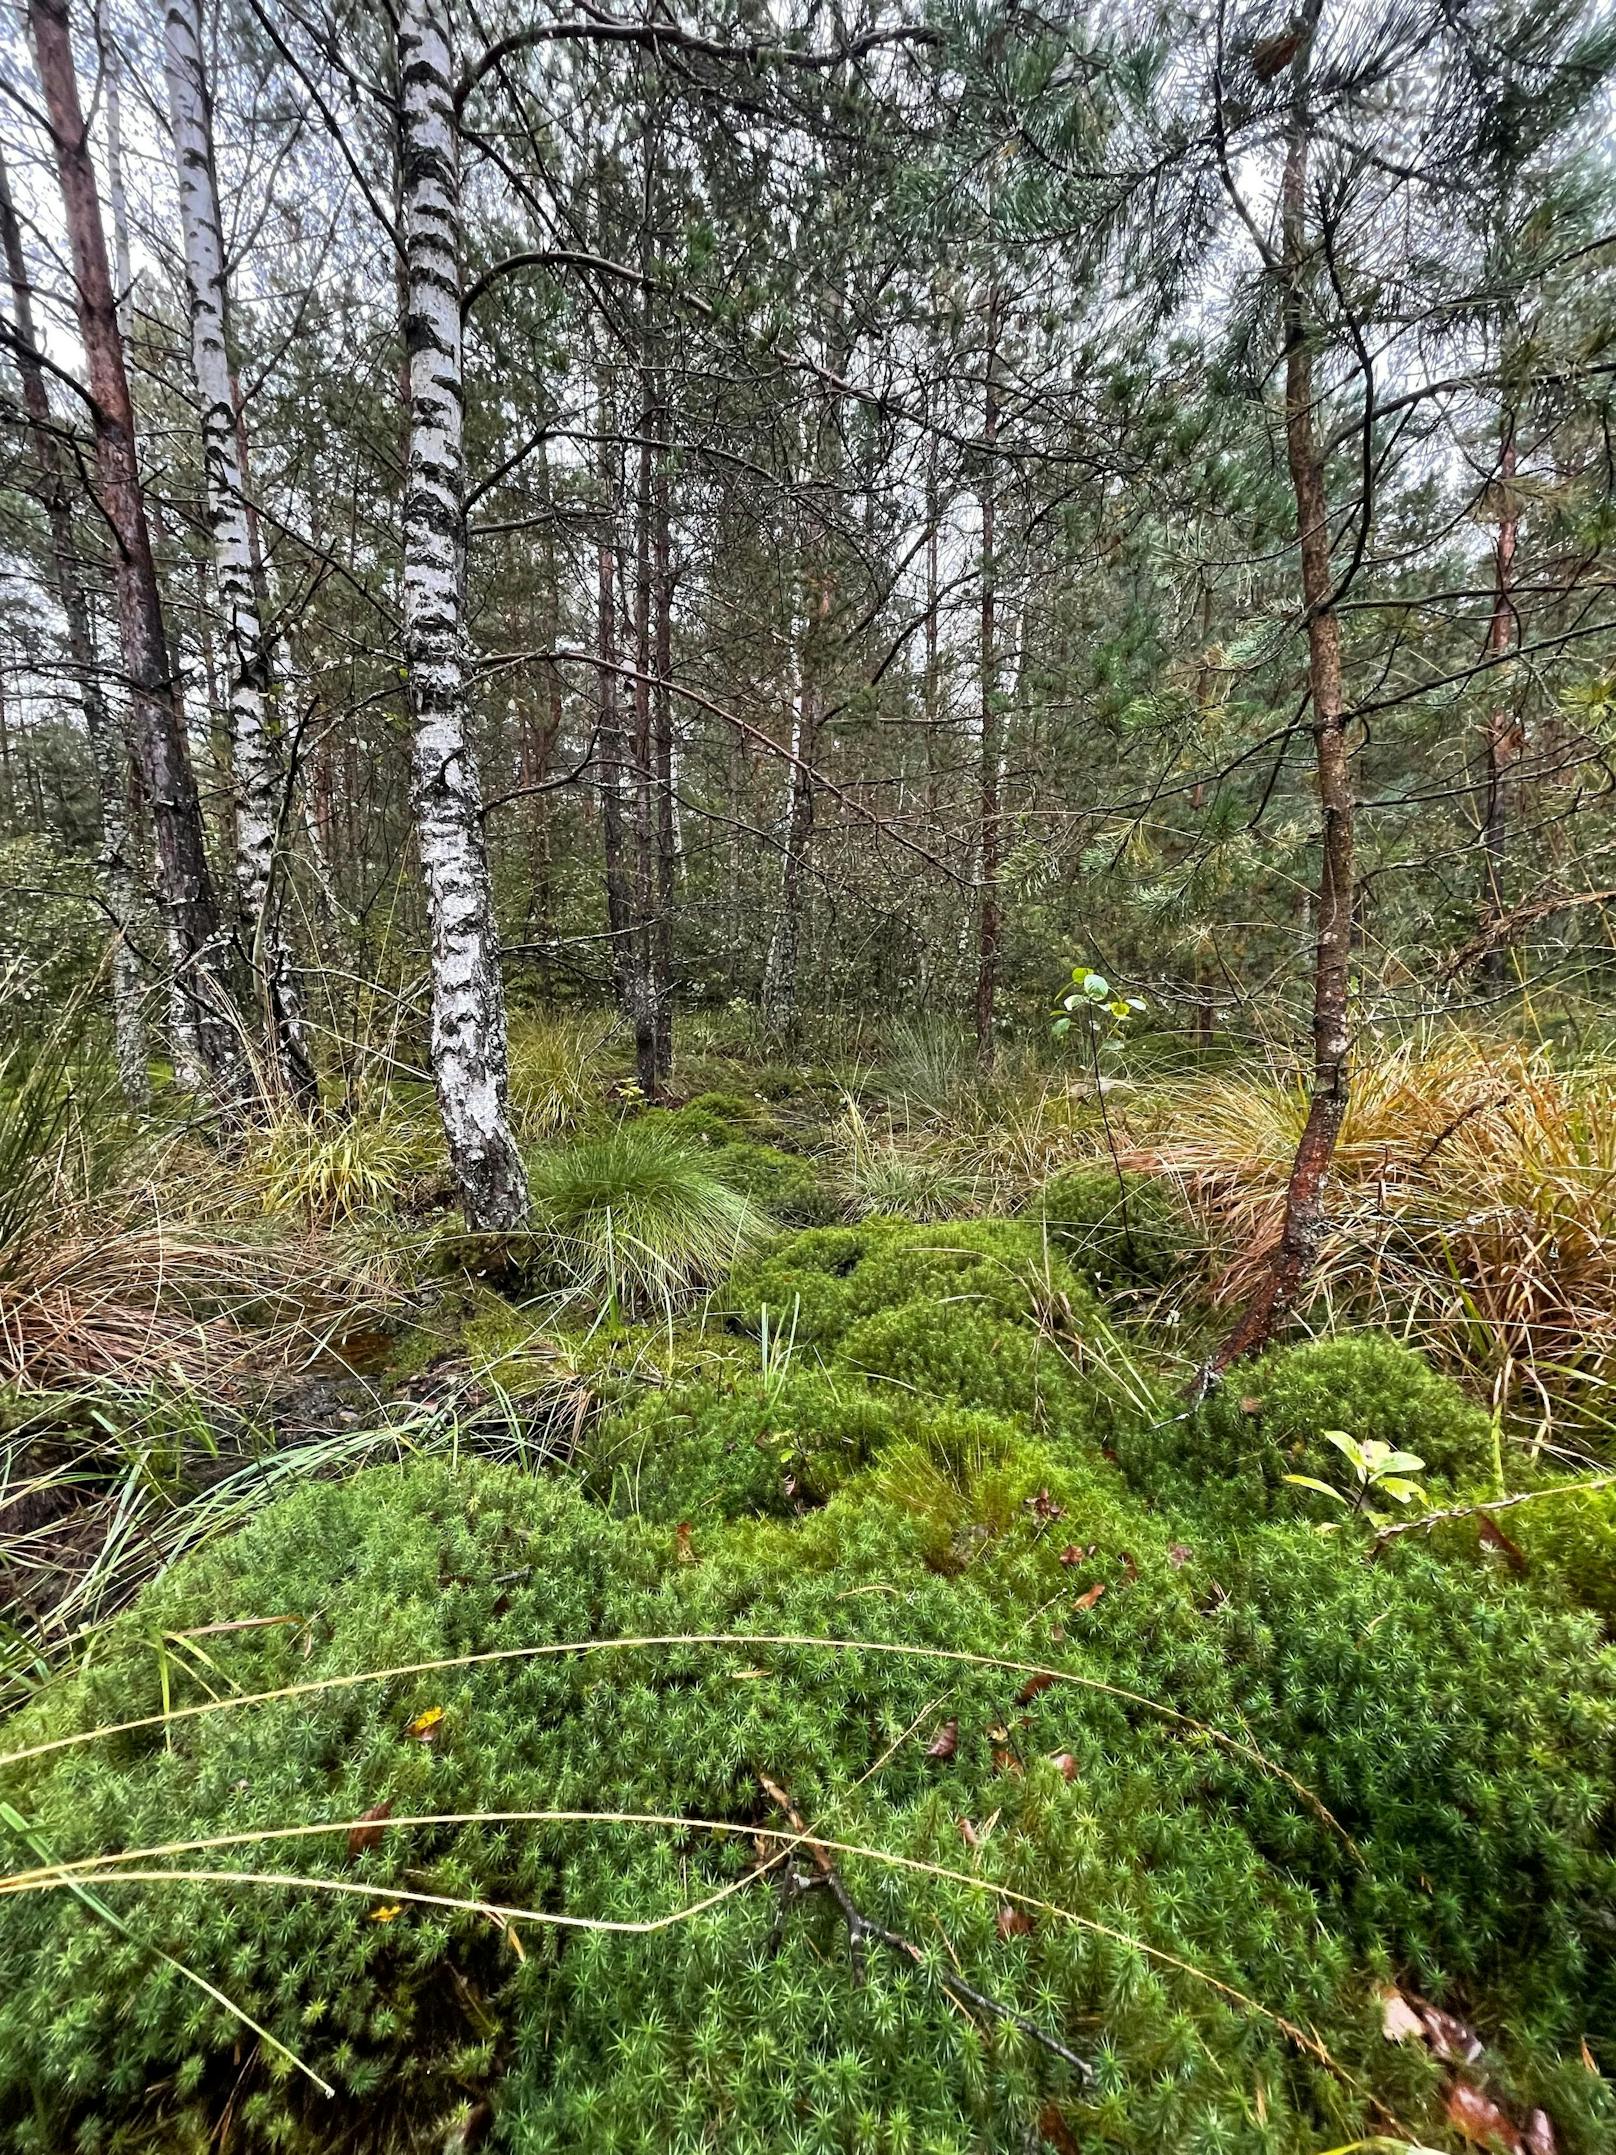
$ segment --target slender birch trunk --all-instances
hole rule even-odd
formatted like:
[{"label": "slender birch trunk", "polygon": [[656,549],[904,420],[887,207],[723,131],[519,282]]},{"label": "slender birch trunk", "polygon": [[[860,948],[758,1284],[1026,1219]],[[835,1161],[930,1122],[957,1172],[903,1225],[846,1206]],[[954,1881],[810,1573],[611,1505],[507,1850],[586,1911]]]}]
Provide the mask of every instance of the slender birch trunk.
[{"label": "slender birch trunk", "polygon": [[238,1104],[250,1088],[235,1012],[224,975],[225,951],[206,853],[202,818],[168,646],[136,453],[133,412],[99,199],[78,91],[66,0],[29,0],[28,18],[49,116],[74,274],[78,324],[88,363],[98,503],[115,539],[116,587],[123,661],[130,692],[130,748],[150,808],[156,852],[156,893],[173,974],[171,1017],[176,1077],[183,1084],[208,1084],[226,1104]]},{"label": "slender birch trunk", "polygon": [[463,591],[465,543],[458,141],[453,103],[454,65],[445,0],[402,0],[397,37],[401,133],[401,191],[408,287],[405,326],[410,392],[409,452],[403,513],[404,650],[411,721],[415,818],[432,933],[432,1065],[449,1155],[468,1226],[475,1230],[512,1229],[529,1209],[525,1173],[510,1131],[505,1007],[478,782],[465,724]]},{"label": "slender birch trunk", "polygon": [[318,1085],[304,1036],[301,989],[283,925],[279,835],[282,819],[282,784],[271,724],[271,653],[263,631],[240,445],[241,438],[228,345],[228,285],[214,159],[211,104],[204,69],[199,0],[168,0],[165,18],[165,59],[191,314],[193,370],[200,403],[208,521],[211,530],[218,598],[224,622],[237,894],[241,908],[243,941],[266,1033],[265,1070],[282,1091],[306,1103],[318,1098]]},{"label": "slender birch trunk", "polygon": [[811,618],[807,621],[798,658],[799,680],[791,737],[791,761],[786,775],[787,803],[778,906],[765,966],[762,1007],[765,1025],[784,1041],[794,1038],[798,1020],[800,955],[807,859],[816,817],[814,774],[824,696],[818,677],[824,631],[831,604],[831,583],[823,563],[814,577]]},{"label": "slender birch trunk", "polygon": [[629,1010],[631,907],[624,858],[623,821],[623,779],[628,749],[623,725],[616,625],[617,485],[616,452],[612,437],[617,421],[604,387],[598,401],[597,428],[600,439],[600,479],[602,527],[597,548],[598,742],[604,876],[611,980],[615,1002],[626,1015]]},{"label": "slender birch trunk", "polygon": [[122,1089],[130,1107],[139,1110],[150,1104],[148,1053],[139,963],[130,933],[139,899],[130,834],[128,751],[104,699],[97,662],[89,598],[73,534],[73,497],[53,428],[45,373],[39,358],[30,280],[4,160],[0,157],[0,237],[12,299],[16,361],[50,534],[53,579],[66,626],[69,653],[82,707],[98,787],[101,839],[98,867],[103,899],[115,930],[111,969],[115,1055]]},{"label": "slender birch trunk", "polygon": [[1349,985],[1355,870],[1354,813],[1348,752],[1339,618],[1335,610],[1324,461],[1315,416],[1311,348],[1304,290],[1309,137],[1309,66],[1321,0],[1307,0],[1294,67],[1281,204],[1286,452],[1297,512],[1317,774],[1322,822],[1313,988],[1313,1059],[1309,1111],[1289,1179],[1281,1236],[1263,1280],[1213,1361],[1218,1371],[1264,1346],[1291,1308],[1315,1261],[1324,1223],[1324,1189],[1349,1101]]}]

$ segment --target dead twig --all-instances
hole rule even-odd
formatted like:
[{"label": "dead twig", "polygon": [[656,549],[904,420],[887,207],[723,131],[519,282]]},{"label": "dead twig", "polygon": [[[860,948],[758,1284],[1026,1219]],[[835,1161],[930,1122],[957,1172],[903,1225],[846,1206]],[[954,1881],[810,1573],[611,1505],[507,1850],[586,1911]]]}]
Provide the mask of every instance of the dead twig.
[{"label": "dead twig", "polygon": [[[864,1981],[866,1945],[873,1940],[924,1968],[926,1964],[919,1946],[868,1916],[855,1903],[827,1850],[818,1843],[785,1789],[767,1776],[759,1776],[763,1791],[789,1821],[799,1845],[807,1849],[813,1867],[807,1871],[788,1863],[780,1871],[780,1899],[773,1932],[774,1945],[778,1946],[793,1904],[805,1893],[823,1889],[835,1904],[847,1930],[850,1963],[855,1984]],[[986,1994],[949,1968],[935,1967],[929,1972],[959,2002],[1013,2025],[1092,2083],[1095,2071],[1088,2062],[1021,2012]]]}]

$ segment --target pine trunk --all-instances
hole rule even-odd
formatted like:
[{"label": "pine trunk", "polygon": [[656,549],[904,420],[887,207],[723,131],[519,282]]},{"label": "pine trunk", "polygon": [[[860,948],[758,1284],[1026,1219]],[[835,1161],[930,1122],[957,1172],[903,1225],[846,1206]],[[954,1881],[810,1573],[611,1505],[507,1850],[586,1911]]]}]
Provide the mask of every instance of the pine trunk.
[{"label": "pine trunk", "polygon": [[205,850],[202,816],[185,736],[183,714],[172,672],[136,450],[132,406],[101,211],[78,92],[66,0],[29,0],[29,23],[48,111],[74,275],[78,324],[88,363],[98,502],[115,541],[117,602],[123,662],[130,694],[130,747],[152,819],[156,858],[156,895],[173,975],[171,1019],[176,1077],[183,1085],[208,1085],[225,1104],[239,1104],[250,1083],[241,1049],[239,1021],[226,985],[224,941]]},{"label": "pine trunk", "polygon": [[1259,1287],[1215,1358],[1216,1370],[1264,1347],[1290,1310],[1315,1262],[1323,1228],[1325,1186],[1349,1100],[1349,987],[1355,868],[1353,799],[1347,747],[1339,618],[1332,603],[1333,581],[1324,464],[1315,417],[1311,354],[1304,293],[1306,197],[1309,147],[1308,66],[1320,0],[1310,0],[1296,57],[1281,204],[1287,458],[1297,513],[1317,775],[1322,822],[1313,983],[1313,1061],[1308,1115],[1289,1178],[1281,1236]]},{"label": "pine trunk", "polygon": [[993,452],[998,430],[997,357],[1000,295],[995,287],[988,297],[983,438],[986,450],[981,496],[980,665],[980,743],[977,974],[974,1011],[978,1069],[987,1074],[994,1062],[994,1010],[997,985],[1000,909],[997,882],[999,872],[1001,747],[997,670],[996,587],[996,472]]},{"label": "pine trunk", "polygon": [[[1490,920],[1502,919],[1506,906],[1505,869],[1507,846],[1509,773],[1521,750],[1521,728],[1503,693],[1503,675],[1509,670],[1499,665],[1489,684],[1498,697],[1484,730],[1485,773],[1482,830],[1485,912]],[[1496,662],[1505,659],[1518,637],[1518,617],[1513,592],[1518,531],[1515,494],[1517,456],[1514,414],[1506,414],[1501,438],[1499,471],[1500,501],[1498,529],[1494,547],[1494,604],[1489,628],[1488,657]],[[1491,994],[1503,994],[1509,982],[1510,960],[1508,945],[1501,941],[1487,951],[1480,968],[1482,983]]]},{"label": "pine trunk", "polygon": [[73,498],[53,427],[44,369],[39,359],[30,279],[4,161],[0,158],[0,236],[12,298],[16,361],[50,534],[53,581],[66,626],[69,654],[84,716],[98,788],[101,836],[99,875],[102,897],[115,931],[111,968],[115,1054],[121,1086],[129,1106],[139,1111],[150,1103],[148,1052],[139,963],[131,933],[139,896],[130,833],[130,774],[126,746],[105,702],[97,661],[89,599],[73,533]]},{"label": "pine trunk", "polygon": [[283,818],[282,783],[271,724],[271,655],[263,630],[241,452],[243,422],[237,412],[228,343],[228,290],[213,148],[212,119],[203,61],[199,0],[168,0],[165,21],[165,55],[191,313],[193,366],[201,411],[207,508],[225,639],[237,891],[242,917],[242,938],[265,1027],[267,1078],[287,1095],[308,1104],[318,1098],[318,1084],[304,1037],[301,990],[283,925],[279,834]]},{"label": "pine trunk", "polygon": [[398,19],[402,203],[407,279],[405,334],[410,394],[409,449],[403,512],[404,653],[411,724],[414,813],[431,929],[432,1066],[450,1161],[468,1228],[495,1231],[518,1226],[529,1207],[525,1173],[509,1127],[506,1016],[478,783],[465,719],[463,589],[465,544],[458,142],[453,104],[454,65],[444,0],[404,0]]}]

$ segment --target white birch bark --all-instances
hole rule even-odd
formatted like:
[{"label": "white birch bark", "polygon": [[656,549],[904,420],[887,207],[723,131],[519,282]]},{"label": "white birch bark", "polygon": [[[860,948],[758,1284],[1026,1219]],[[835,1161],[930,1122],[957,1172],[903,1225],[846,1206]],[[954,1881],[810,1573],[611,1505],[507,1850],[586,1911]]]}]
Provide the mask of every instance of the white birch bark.
[{"label": "white birch bark", "polygon": [[266,1075],[278,1089],[306,1100],[317,1096],[317,1082],[302,1033],[300,988],[281,918],[277,835],[281,816],[281,779],[270,723],[271,659],[260,616],[228,346],[228,293],[221,218],[214,165],[211,110],[203,59],[199,0],[168,0],[165,18],[165,57],[192,325],[193,370],[201,408],[205,482],[228,679],[236,877],[246,953],[266,1029]]},{"label": "white birch bark", "polygon": [[505,1006],[477,776],[465,727],[463,589],[465,543],[458,141],[453,106],[453,60],[446,0],[401,0],[397,37],[402,157],[401,190],[407,278],[405,324],[410,400],[409,449],[403,515],[404,639],[416,829],[432,930],[432,1064],[448,1150],[468,1227],[493,1231],[517,1226],[529,1207],[525,1174],[509,1129]]}]

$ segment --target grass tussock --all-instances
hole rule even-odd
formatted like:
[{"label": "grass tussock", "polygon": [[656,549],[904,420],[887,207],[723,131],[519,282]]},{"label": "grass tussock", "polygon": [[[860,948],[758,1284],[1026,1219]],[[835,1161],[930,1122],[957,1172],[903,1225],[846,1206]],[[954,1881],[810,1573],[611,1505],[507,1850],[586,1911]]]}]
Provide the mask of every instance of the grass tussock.
[{"label": "grass tussock", "polygon": [[619,1030],[614,1020],[596,1013],[585,1017],[528,1015],[512,1027],[509,1046],[511,1108],[523,1133],[535,1139],[581,1127],[599,1111],[603,1091],[602,1058]]},{"label": "grass tussock", "polygon": [[[1541,1048],[1457,1031],[1362,1052],[1330,1186],[1327,1234],[1311,1289],[1314,1303],[1408,1327],[1439,1355],[1486,1380],[1498,1401],[1550,1421],[1573,1403],[1601,1419],[1616,1375],[1616,1064],[1559,1068]],[[1216,1292],[1230,1305],[1246,1294],[1278,1238],[1289,1166],[1307,1113],[1301,1079],[1277,1071],[1202,1080],[1161,1095],[1149,1116],[1154,1130],[1129,1163],[1171,1174],[1229,1255]]]},{"label": "grass tussock", "polygon": [[549,1148],[534,1159],[530,1174],[534,1230],[543,1253],[566,1286],[584,1299],[632,1315],[657,1314],[716,1284],[766,1236],[769,1222],[751,1202],[709,1170],[700,1157],[653,1124],[632,1121]]}]

